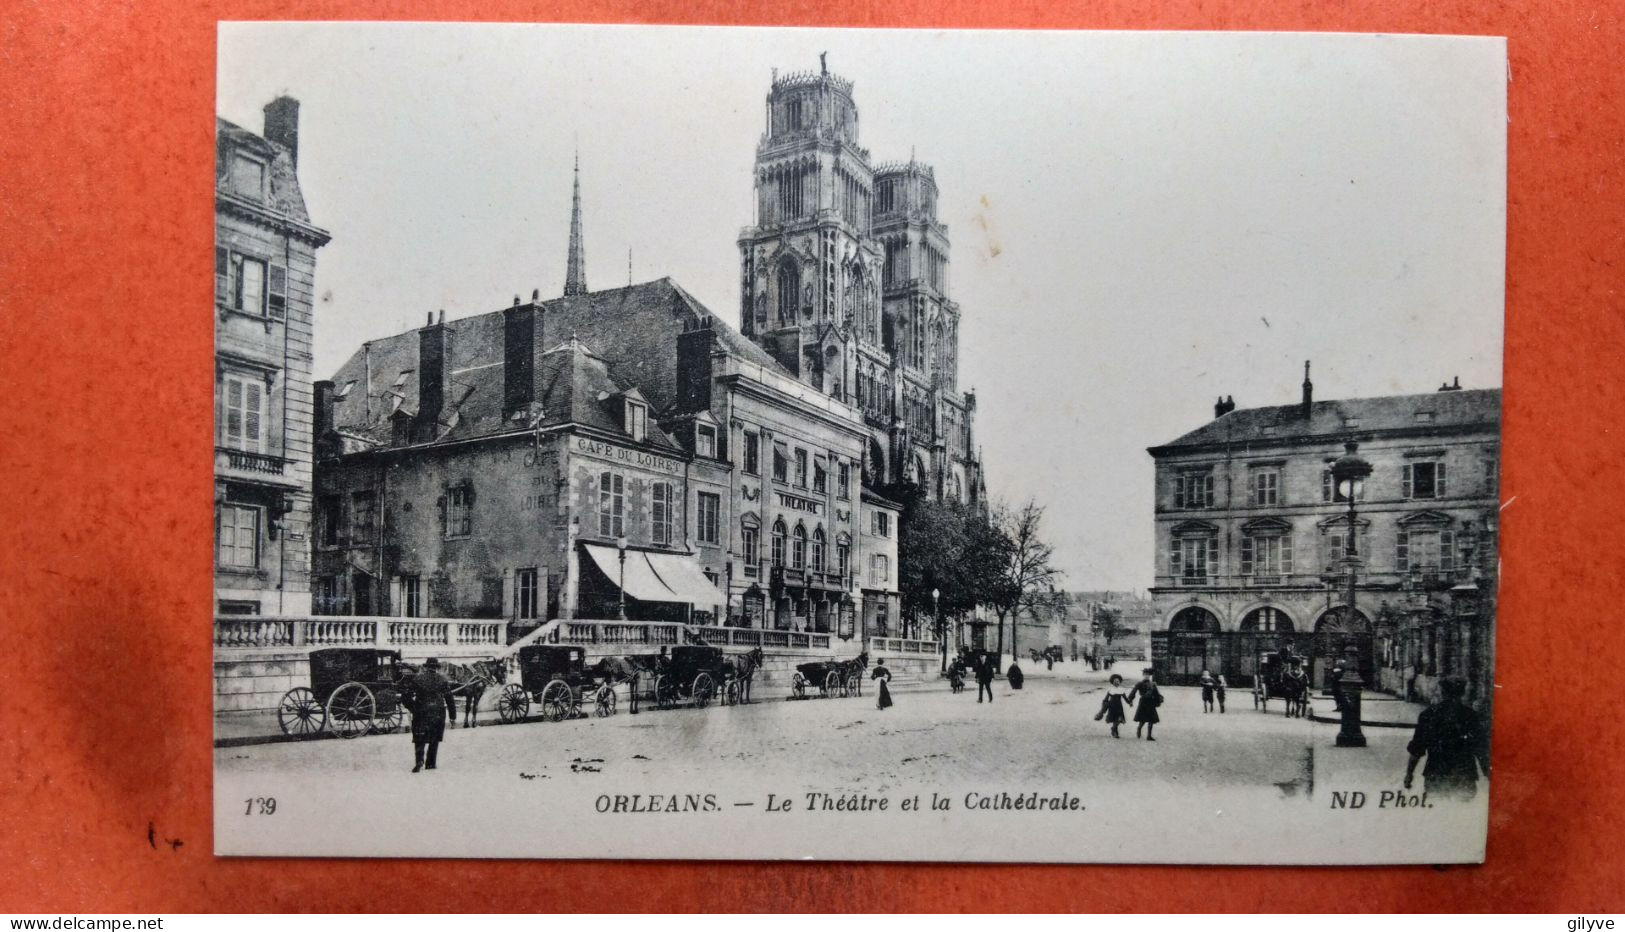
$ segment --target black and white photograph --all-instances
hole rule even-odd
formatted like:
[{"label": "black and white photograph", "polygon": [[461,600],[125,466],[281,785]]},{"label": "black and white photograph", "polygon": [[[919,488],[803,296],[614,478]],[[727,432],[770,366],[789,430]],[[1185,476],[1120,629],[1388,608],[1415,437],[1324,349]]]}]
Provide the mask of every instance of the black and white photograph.
[{"label": "black and white photograph", "polygon": [[1506,232],[1507,49],[1503,38],[1350,34],[959,31],[424,23],[221,23],[218,30],[215,210],[214,850],[221,855],[1249,864],[1441,864],[1482,862],[1492,779]]}]

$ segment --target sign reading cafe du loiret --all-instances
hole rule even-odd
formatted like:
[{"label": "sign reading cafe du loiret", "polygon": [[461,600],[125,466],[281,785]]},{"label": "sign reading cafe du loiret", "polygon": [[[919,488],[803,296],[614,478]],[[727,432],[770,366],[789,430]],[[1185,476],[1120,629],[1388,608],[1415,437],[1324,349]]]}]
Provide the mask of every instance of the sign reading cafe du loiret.
[{"label": "sign reading cafe du loiret", "polygon": [[683,471],[681,461],[654,454],[584,437],[577,437],[575,443],[576,452],[645,469],[677,475]]}]

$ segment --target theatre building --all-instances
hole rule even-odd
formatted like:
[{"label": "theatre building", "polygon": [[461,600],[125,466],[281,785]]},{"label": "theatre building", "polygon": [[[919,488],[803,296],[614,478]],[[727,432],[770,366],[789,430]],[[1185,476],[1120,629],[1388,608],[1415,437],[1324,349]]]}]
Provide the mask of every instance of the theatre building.
[{"label": "theatre building", "polygon": [[[1172,683],[1190,683],[1205,669],[1226,675],[1232,684],[1251,684],[1259,651],[1286,647],[1312,659],[1312,681],[1318,686],[1349,647],[1354,647],[1365,684],[1425,698],[1449,672],[1468,676],[1478,693],[1487,687],[1492,631],[1500,408],[1500,389],[1462,390],[1458,384],[1419,394],[1315,402],[1306,364],[1300,403],[1247,409],[1221,398],[1212,421],[1169,443],[1149,449],[1156,468],[1153,664]],[[1354,606],[1349,606],[1345,556],[1349,503],[1336,488],[1329,469],[1350,441],[1374,469],[1355,502],[1358,563]]]},{"label": "theatre building", "polygon": [[215,443],[216,611],[222,614],[300,614],[310,611],[308,562],[312,458],[312,366],[313,292],[317,250],[329,241],[329,234],[311,223],[297,177],[299,102],[281,96],[265,107],[263,135],[218,118],[215,263],[216,433]]}]

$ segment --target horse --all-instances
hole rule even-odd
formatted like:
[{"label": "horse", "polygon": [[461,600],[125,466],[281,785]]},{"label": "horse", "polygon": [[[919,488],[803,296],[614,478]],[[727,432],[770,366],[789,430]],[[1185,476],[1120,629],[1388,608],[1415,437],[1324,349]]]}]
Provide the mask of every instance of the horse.
[{"label": "horse", "polygon": [[759,646],[748,651],[731,655],[726,658],[732,669],[733,676],[740,684],[741,702],[750,702],[752,683],[755,671],[764,665],[766,655]]},{"label": "horse", "polygon": [[[462,724],[465,728],[477,727],[477,710],[484,693],[488,688],[499,687],[506,682],[507,664],[502,660],[493,658],[466,663],[442,662],[441,672],[452,684],[452,695],[464,697]],[[453,725],[457,724],[453,715]]]}]

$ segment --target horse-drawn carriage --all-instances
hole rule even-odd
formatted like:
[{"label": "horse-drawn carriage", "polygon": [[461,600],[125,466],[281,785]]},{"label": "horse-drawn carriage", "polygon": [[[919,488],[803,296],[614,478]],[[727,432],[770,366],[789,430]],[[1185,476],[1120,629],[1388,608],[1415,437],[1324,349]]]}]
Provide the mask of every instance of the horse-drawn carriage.
[{"label": "horse-drawn carriage", "polygon": [[590,703],[596,717],[606,717],[616,712],[615,676],[600,664],[590,668],[585,665],[585,648],[571,645],[526,645],[518,651],[519,682],[505,685],[498,699],[498,713],[504,722],[522,721],[529,713],[532,702],[536,703],[544,721],[557,721],[582,716],[584,707]]},{"label": "horse-drawn carriage", "polygon": [[1253,684],[1253,697],[1255,709],[1266,711],[1269,699],[1282,699],[1285,704],[1287,717],[1304,717],[1308,712],[1309,680],[1304,668],[1307,660],[1296,656],[1288,649],[1260,652]]},{"label": "horse-drawn carriage", "polygon": [[821,698],[832,698],[848,696],[860,696],[863,674],[868,665],[868,652],[862,652],[855,659],[843,661],[821,661],[799,664],[791,680],[792,699],[807,699],[809,689],[816,687]]},{"label": "horse-drawn carriage", "polygon": [[733,675],[733,667],[726,658],[721,648],[707,645],[683,645],[674,647],[657,661],[650,695],[656,707],[663,709],[673,708],[686,701],[694,708],[704,708],[716,699],[728,706],[740,702],[739,686]]},{"label": "horse-drawn carriage", "polygon": [[345,739],[369,733],[389,733],[402,725],[405,713],[402,703],[403,682],[410,676],[411,668],[402,664],[400,652],[371,648],[331,648],[312,651],[309,656],[309,686],[296,687],[285,693],[278,705],[278,721],[283,733],[296,737],[312,737],[330,728]]}]

